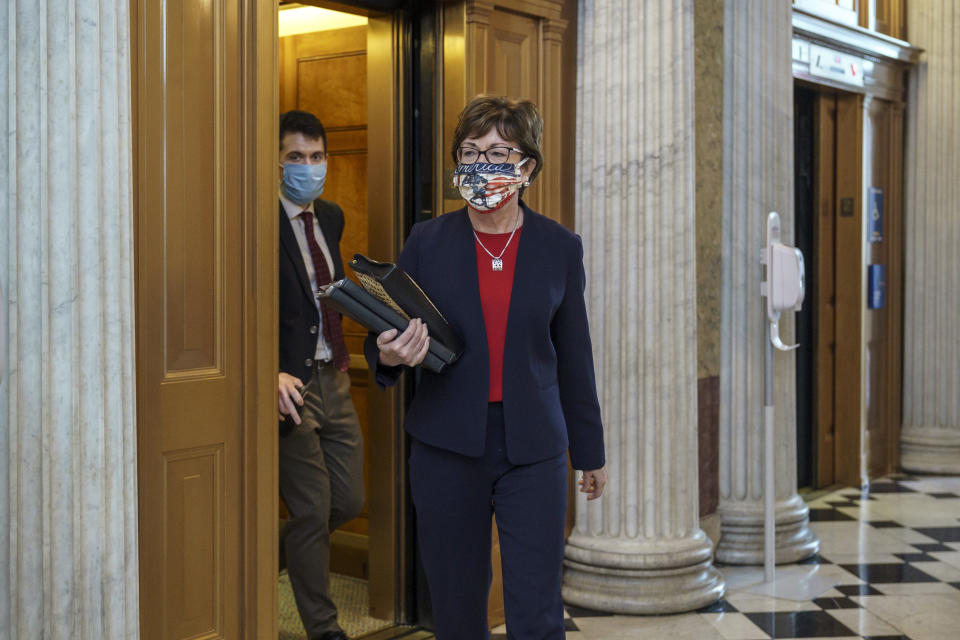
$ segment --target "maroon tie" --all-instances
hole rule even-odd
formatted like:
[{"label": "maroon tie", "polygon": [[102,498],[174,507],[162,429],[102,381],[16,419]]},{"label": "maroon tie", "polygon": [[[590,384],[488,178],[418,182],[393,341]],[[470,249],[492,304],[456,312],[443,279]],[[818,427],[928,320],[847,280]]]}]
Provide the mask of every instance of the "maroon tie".
[{"label": "maroon tie", "polygon": [[[320,309],[322,320],[322,333],[333,353],[334,364],[340,371],[347,371],[349,363],[349,355],[344,341],[339,313],[333,309],[321,304]],[[332,279],[326,259],[316,239],[313,222],[313,213],[309,211],[303,211],[301,215],[318,286],[330,283]]]}]

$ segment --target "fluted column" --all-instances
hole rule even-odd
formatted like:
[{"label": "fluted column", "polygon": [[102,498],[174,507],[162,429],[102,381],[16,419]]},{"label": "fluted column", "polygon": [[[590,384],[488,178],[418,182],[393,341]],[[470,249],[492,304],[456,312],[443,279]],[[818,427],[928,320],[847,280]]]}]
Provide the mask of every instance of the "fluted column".
[{"label": "fluted column", "polygon": [[960,271],[957,249],[960,244],[960,139],[960,52],[955,43],[960,26],[960,6],[949,0],[908,3],[908,33],[910,44],[925,49],[919,65],[911,70],[908,102],[905,224],[904,393],[901,463],[905,470],[932,473],[960,473],[960,330],[960,297],[957,293]]},{"label": "fluted column", "polygon": [[[758,564],[763,562],[763,438],[765,314],[760,289],[762,270],[759,260],[767,213],[780,212],[784,242],[792,244],[794,196],[793,139],[793,83],[791,73],[791,7],[789,2],[726,2],[724,25],[724,108],[723,283],[721,346],[720,455],[719,461],[721,536],[717,549],[717,560],[730,564]],[[817,551],[820,543],[809,527],[809,509],[796,492],[795,355],[777,351],[775,396],[776,560],[781,563],[801,560]],[[780,326],[784,342],[792,342],[793,320],[789,312]]]},{"label": "fluted column", "polygon": [[129,2],[125,0],[13,0],[0,7],[0,88],[0,119],[5,127],[0,146],[0,278],[7,301],[7,373],[0,385],[0,632],[3,639],[130,639],[139,637],[133,327]]},{"label": "fluted column", "polygon": [[712,544],[699,527],[697,469],[696,324],[693,81],[693,8],[690,0],[587,0],[579,4],[578,95],[576,221],[583,239],[588,280],[587,295],[606,439],[609,482],[603,499],[588,503],[581,495],[576,505],[576,526],[567,543],[563,595],[568,603],[603,610],[627,613],[665,613],[696,609],[717,600],[724,592],[724,581],[712,564]]}]

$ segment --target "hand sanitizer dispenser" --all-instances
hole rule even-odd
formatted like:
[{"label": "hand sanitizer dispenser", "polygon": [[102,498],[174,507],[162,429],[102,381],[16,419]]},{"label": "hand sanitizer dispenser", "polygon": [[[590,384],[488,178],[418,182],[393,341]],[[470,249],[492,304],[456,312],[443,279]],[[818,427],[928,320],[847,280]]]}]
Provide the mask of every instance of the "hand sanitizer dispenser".
[{"label": "hand sanitizer dispenser", "polygon": [[761,283],[761,293],[766,299],[766,313],[769,326],[769,336],[765,336],[764,354],[764,573],[766,582],[773,584],[775,573],[775,464],[774,375],[775,367],[774,348],[784,351],[796,349],[799,345],[786,345],[780,340],[778,323],[782,312],[796,311],[800,309],[804,298],[804,263],[802,254],[798,249],[781,244],[781,226],[779,214],[772,212],[767,216],[765,244],[761,251],[761,261],[766,267],[766,280]]},{"label": "hand sanitizer dispenser", "polygon": [[800,250],[781,243],[781,228],[779,214],[772,212],[768,215],[766,231],[766,242],[761,261],[766,267],[766,281],[761,284],[761,291],[767,301],[767,314],[770,327],[770,340],[777,349],[785,351],[795,349],[800,345],[784,345],[779,336],[779,319],[782,311],[799,311],[804,299],[804,260]]}]

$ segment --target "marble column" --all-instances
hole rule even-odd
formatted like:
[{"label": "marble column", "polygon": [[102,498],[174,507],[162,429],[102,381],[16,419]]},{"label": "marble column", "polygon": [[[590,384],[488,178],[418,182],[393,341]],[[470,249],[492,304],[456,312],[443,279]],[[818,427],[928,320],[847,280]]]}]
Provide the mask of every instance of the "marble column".
[{"label": "marble column", "polygon": [[6,37],[0,48],[0,119],[5,127],[0,149],[0,283],[6,299],[6,370],[0,393],[0,637],[23,639],[130,639],[139,637],[134,341],[129,4],[127,0],[13,0],[0,7],[0,30]]},{"label": "marble column", "polygon": [[587,297],[605,431],[609,480],[603,499],[589,503],[578,493],[575,528],[567,542],[563,595],[569,604],[619,613],[663,613],[693,610],[715,601],[724,594],[724,581],[712,564],[712,543],[699,526],[698,503],[694,136],[693,69],[693,6],[690,0],[589,0],[579,3],[576,222],[583,239],[588,282]]},{"label": "marble column", "polygon": [[[726,2],[724,21],[724,75],[723,288],[721,334],[720,458],[719,462],[721,537],[717,547],[717,560],[733,564],[761,564],[763,560],[763,438],[765,314],[760,288],[763,272],[759,261],[767,213],[775,210],[781,215],[784,243],[792,244],[794,197],[793,124],[793,82],[791,72],[791,7],[789,2]],[[795,562],[816,553],[820,543],[809,527],[809,510],[796,491],[795,355],[778,351],[775,357],[775,466],[776,562]],[[793,341],[793,314],[785,314],[780,333],[786,344]]]},{"label": "marble column", "polygon": [[960,135],[960,80],[960,52],[955,43],[960,23],[960,5],[947,0],[908,3],[908,37],[911,44],[925,49],[920,64],[910,71],[905,172],[905,269],[903,425],[901,435],[901,465],[907,471],[960,474],[960,300],[956,288],[960,278],[960,260],[956,259],[960,241]]}]

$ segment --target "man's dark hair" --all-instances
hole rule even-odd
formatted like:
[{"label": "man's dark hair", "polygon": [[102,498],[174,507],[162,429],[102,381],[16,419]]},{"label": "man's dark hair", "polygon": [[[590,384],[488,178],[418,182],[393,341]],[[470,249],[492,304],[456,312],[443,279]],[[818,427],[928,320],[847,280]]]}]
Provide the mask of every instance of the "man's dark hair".
[{"label": "man's dark hair", "polygon": [[299,133],[311,139],[322,139],[325,151],[327,146],[327,141],[325,129],[319,119],[311,113],[298,110],[290,110],[280,115],[279,122],[279,145],[281,149],[285,135],[292,133]]}]

